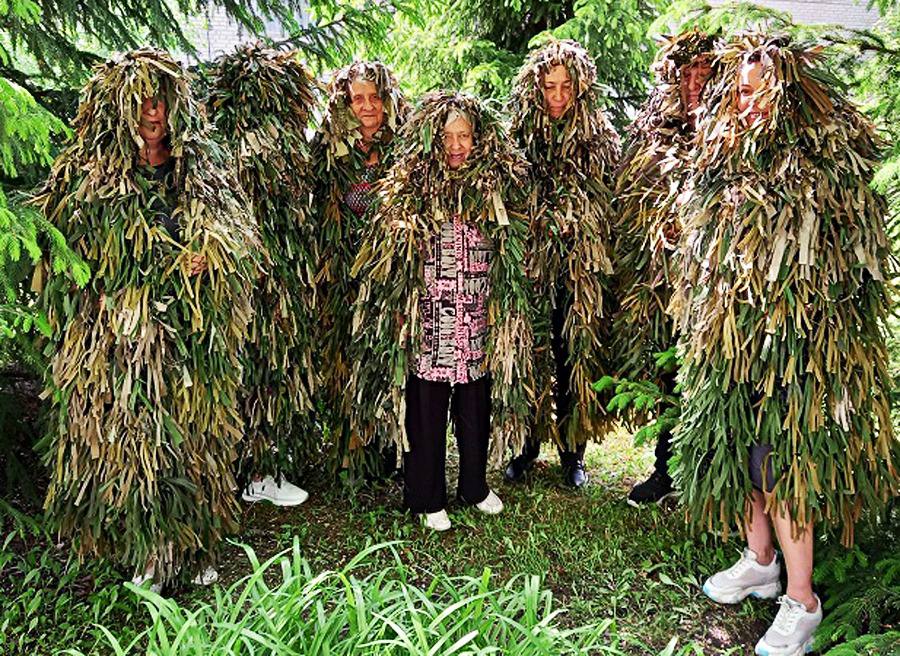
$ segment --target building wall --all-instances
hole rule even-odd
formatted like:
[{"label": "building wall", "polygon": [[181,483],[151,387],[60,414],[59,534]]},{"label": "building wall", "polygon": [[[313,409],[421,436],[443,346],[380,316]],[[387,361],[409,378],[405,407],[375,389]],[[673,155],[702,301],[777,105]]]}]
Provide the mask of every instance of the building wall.
[{"label": "building wall", "polygon": [[[232,52],[238,45],[251,41],[253,36],[227,16],[224,8],[211,6],[211,2],[202,14],[190,20],[188,33],[198,52],[198,58],[203,61],[211,61],[223,54]],[[287,38],[288,34],[277,20],[267,22],[265,32],[266,36],[275,40]],[[307,20],[305,16],[301,16],[300,23],[306,25]]]},{"label": "building wall", "polygon": [[[792,14],[795,23],[812,24],[833,24],[849,29],[862,29],[871,28],[879,18],[877,9],[867,9],[867,0],[756,0],[756,4]],[[711,5],[718,6],[728,3],[724,0],[709,0]]]}]

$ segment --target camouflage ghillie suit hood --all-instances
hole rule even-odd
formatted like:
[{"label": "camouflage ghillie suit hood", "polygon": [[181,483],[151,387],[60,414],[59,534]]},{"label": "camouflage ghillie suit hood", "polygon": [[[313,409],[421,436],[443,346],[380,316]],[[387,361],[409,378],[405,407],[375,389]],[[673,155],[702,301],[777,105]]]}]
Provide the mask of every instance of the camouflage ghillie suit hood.
[{"label": "camouflage ghillie suit hood", "polygon": [[[629,130],[629,138],[618,174],[616,193],[618,205],[615,234],[616,274],[619,303],[613,329],[613,358],[618,376],[634,381],[653,381],[661,389],[666,389],[666,373],[657,366],[655,355],[674,346],[673,322],[666,313],[677,268],[675,260],[680,230],[677,201],[685,196],[685,182],[689,176],[695,130],[691,127],[681,88],[682,69],[706,54],[711,59],[717,38],[695,31],[664,39],[653,67],[656,84]],[[638,424],[645,419],[643,411],[628,418]]]},{"label": "camouflage ghillie suit hood", "polygon": [[[315,142],[315,168],[317,183],[315,197],[320,255],[318,278],[322,288],[319,341],[326,389],[330,429],[335,441],[336,465],[349,465],[356,470],[367,465],[362,460],[364,438],[349,433],[350,400],[347,394],[352,356],[349,352],[352,307],[359,285],[351,279],[350,270],[359,248],[361,236],[371,217],[368,211],[358,213],[347,204],[347,197],[357,184],[366,198],[361,202],[368,205],[375,196],[370,187],[383,177],[393,160],[394,137],[410,110],[393,73],[381,62],[356,62],[337,72],[328,85],[328,104]],[[365,165],[370,154],[359,147],[363,140],[359,123],[351,109],[350,85],[355,81],[373,82],[383,103],[384,119],[381,129],[373,136],[371,147],[378,152],[378,162],[372,166]]]},{"label": "camouflage ghillie suit hood", "polygon": [[[891,388],[882,324],[888,310],[886,279],[894,266],[884,225],[885,203],[869,186],[879,153],[873,127],[836,89],[819,65],[820,51],[758,34],[742,35],[716,51],[721,71],[707,98],[708,113],[700,127],[693,194],[683,218],[683,276],[673,306],[680,320],[683,394],[682,422],[674,447],[680,458],[676,473],[690,517],[704,527],[726,534],[732,525],[741,525],[751,492],[747,452],[754,443],[771,445],[775,486],[769,504],[786,504],[797,530],[816,522],[842,527],[844,542],[852,542],[853,526],[863,507],[879,504],[897,492],[900,451],[891,428],[888,393]],[[757,95],[770,110],[750,127],[744,126],[737,105],[740,67],[751,56],[761,58],[765,80]]]},{"label": "camouflage ghillie suit hood", "polygon": [[314,362],[314,329],[317,323],[315,277],[318,264],[311,213],[312,173],[310,147],[305,133],[315,101],[313,77],[299,61],[297,52],[282,52],[254,44],[220,59],[212,72],[208,104],[219,138],[233,150],[239,182],[251,200],[264,245],[271,261],[255,292],[257,313],[251,327],[246,355],[244,413],[254,471],[272,474],[295,471],[310,459],[316,429],[312,419],[313,401],[319,375]]},{"label": "camouflage ghillie suit hood", "polygon": [[382,100],[384,109],[384,121],[380,130],[374,135],[373,140],[379,146],[388,147],[408,115],[410,108],[393,74],[387,66],[377,61],[359,61],[337,71],[328,85],[328,104],[319,130],[328,168],[347,167],[347,159],[351,160],[364,155],[357,146],[363,139],[359,122],[350,108],[351,102],[350,85],[355,81],[368,81],[374,83]]},{"label": "camouflage ghillie suit hood", "polygon": [[[48,389],[52,402],[48,460],[52,474],[45,508],[64,536],[72,537],[81,555],[95,554],[142,571],[147,563],[155,560],[157,576],[167,580],[191,562],[207,560],[224,535],[236,530],[238,513],[232,467],[242,432],[241,411],[236,403],[242,379],[238,356],[251,315],[251,292],[258,268],[249,254],[260,246],[244,201],[229,191],[236,183],[210,156],[215,148],[184,71],[167,53],[146,48],[117,57],[99,66],[83,91],[74,127],[74,140],[58,158],[36,203],[95,273],[86,290],[74,290],[62,275],[51,276],[42,294],[53,329]],[[142,99],[156,96],[167,102],[169,139],[174,166],[167,184],[137,162],[143,141],[138,132]],[[181,234],[176,239],[157,219],[162,208],[170,210]],[[199,275],[189,275],[191,254],[204,255],[208,269]]]},{"label": "camouflage ghillie suit hood", "polygon": [[[610,234],[614,172],[619,155],[619,139],[600,106],[601,97],[594,64],[586,50],[573,41],[555,41],[530,55],[513,84],[509,110],[512,120],[511,135],[524,150],[532,169],[532,192],[526,208],[531,224],[528,269],[535,282],[535,329],[537,397],[536,419],[539,438],[549,437],[571,447],[592,437],[601,440],[611,422],[590,384],[605,373],[608,360],[609,277],[612,272]],[[559,435],[553,418],[552,391],[553,364],[549,318],[557,297],[557,285],[565,285],[565,294],[573,300],[564,321],[563,337],[567,344],[572,367],[571,384],[573,403],[564,436]],[[573,84],[573,103],[562,117],[553,121],[545,108],[542,85],[544,75],[559,64],[567,67]]]},{"label": "camouflage ghillie suit hood", "polygon": [[[426,95],[402,132],[402,148],[393,167],[378,187],[380,206],[366,236],[354,269],[362,282],[354,318],[354,339],[359,341],[364,356],[354,362],[353,428],[363,436],[377,436],[406,448],[404,386],[415,362],[422,330],[418,301],[424,289],[423,268],[428,245],[440,231],[442,224],[457,215],[478,228],[493,250],[489,275],[487,367],[492,379],[492,460],[498,462],[507,447],[521,448],[527,435],[532,344],[527,291],[523,265],[527,225],[513,210],[512,193],[524,186],[527,164],[504,130],[498,116],[475,97],[463,93],[435,92]],[[442,137],[445,121],[452,110],[467,116],[473,126],[474,146],[465,163],[457,171],[448,168]]]}]

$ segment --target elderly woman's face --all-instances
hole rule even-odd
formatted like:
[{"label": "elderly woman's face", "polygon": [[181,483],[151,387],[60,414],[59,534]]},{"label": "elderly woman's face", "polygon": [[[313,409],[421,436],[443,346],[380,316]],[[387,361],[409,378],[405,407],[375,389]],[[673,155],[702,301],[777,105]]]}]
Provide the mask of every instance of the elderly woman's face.
[{"label": "elderly woman's face", "polygon": [[737,106],[739,111],[741,120],[746,127],[750,127],[769,116],[770,108],[757,94],[764,85],[763,75],[765,66],[760,62],[747,62],[740,68]]},{"label": "elderly woman's face", "polygon": [[139,128],[139,133],[143,139],[148,144],[155,145],[164,139],[168,135],[167,116],[167,109],[165,100],[157,97],[143,99],[141,110],[141,114]]},{"label": "elderly woman's face", "polygon": [[349,85],[350,97],[350,109],[365,130],[374,133],[381,127],[384,119],[383,101],[374,82],[367,80],[355,80]]},{"label": "elderly woman's face", "polygon": [[571,106],[573,97],[573,82],[567,67],[563,65],[556,65],[545,73],[542,83],[542,87],[545,105],[548,113],[552,119],[559,119],[567,110]]},{"label": "elderly woman's face", "polygon": [[473,147],[474,139],[472,124],[462,116],[457,116],[445,125],[443,139],[447,165],[452,169],[457,169],[466,161]]}]

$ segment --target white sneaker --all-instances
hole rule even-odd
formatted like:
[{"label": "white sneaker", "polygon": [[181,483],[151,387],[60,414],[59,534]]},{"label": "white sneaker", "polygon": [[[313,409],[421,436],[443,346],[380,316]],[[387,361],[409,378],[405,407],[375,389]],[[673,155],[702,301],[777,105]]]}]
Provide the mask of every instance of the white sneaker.
[{"label": "white sneaker", "polygon": [[249,502],[268,501],[277,506],[295,506],[303,503],[310,497],[306,491],[287,481],[282,477],[277,481],[271,476],[267,476],[257,481],[251,481],[242,494],[242,500]]},{"label": "white sneaker", "polygon": [[822,620],[822,609],[821,602],[816,595],[818,605],[815,611],[809,613],[803,603],[794,600],[786,595],[779,597],[780,608],[771,626],[757,644],[754,652],[759,656],[802,656],[812,651],[815,632]]},{"label": "white sneaker", "polygon": [[426,513],[423,515],[424,519],[424,525],[434,531],[441,532],[451,529],[451,523],[446,511],[447,510],[441,510],[434,513]]},{"label": "white sneaker", "polygon": [[218,581],[219,577],[217,570],[214,567],[210,566],[192,579],[192,584],[202,586],[208,586]]},{"label": "white sneaker", "polygon": [[149,590],[157,594],[161,594],[162,587],[161,583],[154,582],[155,574],[155,566],[151,565],[141,574],[135,575],[130,581],[139,588],[148,582],[150,582]]},{"label": "white sneaker", "polygon": [[780,574],[780,565],[777,553],[770,564],[765,566],[758,563],[757,554],[748,548],[745,548],[740,559],[731,567],[713,575],[703,584],[703,592],[715,602],[725,604],[735,604],[750,596],[765,599],[775,599],[781,591]]},{"label": "white sneaker", "polygon": [[490,489],[486,498],[475,506],[480,512],[490,515],[495,515],[501,513],[504,507],[500,498]]}]

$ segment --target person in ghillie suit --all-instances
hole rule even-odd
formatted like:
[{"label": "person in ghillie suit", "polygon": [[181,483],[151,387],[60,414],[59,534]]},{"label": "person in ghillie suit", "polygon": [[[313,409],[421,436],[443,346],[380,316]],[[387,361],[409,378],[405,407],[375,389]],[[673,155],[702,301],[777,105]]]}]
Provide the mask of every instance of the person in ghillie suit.
[{"label": "person in ghillie suit", "polygon": [[305,133],[315,104],[315,80],[299,60],[299,52],[274,50],[260,44],[245,46],[218,60],[212,71],[207,101],[218,138],[231,149],[238,178],[251,203],[270,262],[254,293],[256,309],[245,354],[243,403],[248,447],[239,464],[245,501],[268,501],[279,506],[293,506],[306,501],[308,494],[285,478],[299,476],[321,448],[313,406],[320,376],[315,361],[315,329],[318,324],[315,279],[318,264],[310,202],[313,183],[310,146]]},{"label": "person in ghillie suit", "polygon": [[[872,125],[840,92],[821,64],[822,48],[790,43],[789,38],[750,33],[738,36],[716,51],[716,80],[709,90],[696,153],[691,197],[682,216],[681,271],[672,305],[681,335],[682,422],[674,437],[675,477],[688,517],[698,526],[726,537],[736,525],[748,544],[737,564],[705,581],[704,592],[719,603],[736,603],[749,595],[770,599],[779,596],[782,556],[787,570],[787,589],[774,622],[756,646],[757,654],[797,654],[809,651],[822,616],[821,603],[812,588],[814,529],[840,531],[845,544],[852,543],[854,525],[863,509],[876,509],[899,491],[900,444],[893,434],[890,415],[890,380],[883,325],[889,309],[887,279],[895,273],[885,227],[886,202],[870,186],[881,149]],[[783,555],[774,551],[773,526]]]},{"label": "person in ghillie suit", "polygon": [[448,530],[445,460],[448,413],[452,418],[460,455],[459,499],[487,514],[499,513],[504,505],[487,485],[486,472],[492,438],[494,462],[511,446],[521,448],[529,429],[532,348],[529,295],[523,264],[528,227],[516,208],[515,194],[525,186],[527,164],[505,131],[498,115],[475,97],[463,93],[433,92],[426,95],[404,129],[398,159],[378,188],[380,205],[366,235],[354,268],[362,283],[354,315],[354,338],[364,355],[354,368],[353,428],[396,444],[403,452],[406,507],[434,530]]},{"label": "person in ghillie suit", "polygon": [[350,271],[359,248],[361,236],[371,219],[370,207],[373,199],[373,188],[392,164],[396,133],[407,117],[409,107],[392,72],[381,62],[358,61],[336,72],[328,86],[328,105],[314,143],[315,172],[317,180],[315,200],[320,263],[317,277],[320,313],[319,320],[320,368],[324,377],[322,395],[337,468],[349,470],[351,474],[384,475],[396,469],[396,453],[373,441],[373,435],[353,433],[350,426],[350,385],[353,363],[350,353],[352,308],[358,291],[358,283],[351,278]]},{"label": "person in ghillie suit", "polygon": [[[41,297],[53,330],[47,386],[51,410],[46,456],[51,476],[46,502],[47,517],[82,555],[96,555],[136,571],[138,581],[153,579],[158,585],[213,561],[222,537],[237,530],[239,513],[233,467],[244,426],[239,402],[242,370],[239,358],[252,317],[251,296],[260,268],[254,256],[262,248],[244,197],[231,191],[239,186],[219,159],[206,121],[190,89],[187,74],[166,52],[143,48],[99,64],[82,93],[71,144],[57,157],[47,181],[34,202],[90,266],[94,275],[85,290],[73,289],[68,279],[42,266],[48,278]],[[208,584],[216,575],[209,568],[194,581]]]},{"label": "person in ghillie suit", "polygon": [[588,439],[601,440],[613,423],[600,398],[593,392],[592,383],[608,371],[611,312],[611,234],[614,176],[619,156],[619,138],[601,107],[602,97],[595,66],[588,52],[575,41],[554,41],[530,54],[514,82],[508,111],[512,119],[511,135],[523,150],[532,168],[531,193],[527,206],[531,229],[527,269],[534,282],[536,397],[534,413],[535,430],[523,449],[509,462],[505,474],[511,482],[523,479],[539,455],[541,440],[551,441],[557,445],[566,483],[579,488],[589,481],[584,466],[584,452]]},{"label": "person in ghillie suit", "polygon": [[677,268],[677,246],[681,231],[678,216],[679,198],[685,198],[685,183],[689,176],[697,120],[701,107],[702,92],[711,73],[712,52],[718,38],[698,31],[690,31],[677,36],[663,38],[653,69],[656,85],[629,130],[629,138],[618,173],[615,242],[616,274],[619,304],[613,326],[613,356],[617,378],[652,386],[650,392],[659,399],[655,406],[628,413],[628,424],[637,425],[651,421],[647,430],[638,431],[638,439],[648,433],[656,437],[654,472],[647,480],[635,486],[628,495],[628,504],[657,503],[674,492],[668,466],[671,455],[671,431],[679,419],[675,388],[674,327],[667,310]]}]

